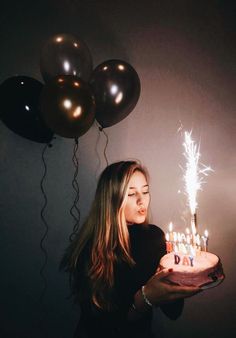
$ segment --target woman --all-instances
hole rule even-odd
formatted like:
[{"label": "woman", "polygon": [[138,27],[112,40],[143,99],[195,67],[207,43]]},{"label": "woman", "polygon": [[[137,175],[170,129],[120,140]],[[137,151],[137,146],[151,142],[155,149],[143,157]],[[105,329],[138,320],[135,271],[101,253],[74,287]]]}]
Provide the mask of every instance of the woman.
[{"label": "woman", "polygon": [[146,169],[135,161],[121,161],[108,166],[101,175],[98,183],[94,201],[87,219],[84,223],[78,234],[69,247],[62,261],[62,265],[70,274],[73,292],[80,305],[81,311],[78,327],[75,334],[75,338],[92,337],[100,336],[112,338],[137,337],[144,338],[153,337],[151,330],[152,322],[152,308],[158,305],[168,317],[175,319],[181,314],[183,303],[183,298],[194,295],[200,289],[193,287],[182,287],[168,284],[164,278],[172,272],[167,270],[158,271],[159,259],[166,253],[164,234],[161,229],[154,225],[148,223],[148,213],[150,200],[148,176]]}]

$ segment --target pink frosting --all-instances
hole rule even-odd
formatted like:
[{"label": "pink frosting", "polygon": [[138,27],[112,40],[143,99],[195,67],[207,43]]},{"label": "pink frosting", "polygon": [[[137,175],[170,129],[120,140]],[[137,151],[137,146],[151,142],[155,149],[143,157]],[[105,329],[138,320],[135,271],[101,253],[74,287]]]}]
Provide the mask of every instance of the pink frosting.
[{"label": "pink frosting", "polygon": [[202,286],[215,281],[222,276],[222,270],[219,257],[214,254],[207,252],[200,251],[194,258],[187,255],[181,254],[176,254],[179,256],[175,258],[175,254],[176,253],[172,252],[163,256],[160,262],[160,268],[164,268],[173,269],[173,271],[168,277],[168,281],[176,284],[188,286]]}]

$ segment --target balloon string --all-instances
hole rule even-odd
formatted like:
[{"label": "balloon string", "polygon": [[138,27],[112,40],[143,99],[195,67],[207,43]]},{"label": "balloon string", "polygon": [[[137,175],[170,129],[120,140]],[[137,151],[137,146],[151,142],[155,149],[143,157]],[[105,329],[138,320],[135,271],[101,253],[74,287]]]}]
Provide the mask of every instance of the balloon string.
[{"label": "balloon string", "polygon": [[99,127],[99,130],[105,135],[106,141],[105,146],[103,152],[106,163],[106,165],[107,167],[109,163],[108,162],[107,156],[106,152],[109,140],[108,137],[107,133],[106,133],[102,127]]},{"label": "balloon string", "polygon": [[43,185],[47,172],[47,168],[45,158],[45,153],[47,149],[47,148],[53,146],[50,144],[46,144],[42,152],[42,160],[44,168],[44,171],[43,176],[40,183],[41,190],[44,198],[44,202],[43,206],[41,210],[41,218],[43,223],[45,227],[45,231],[40,241],[40,247],[44,255],[44,261],[42,266],[40,270],[40,274],[43,281],[43,290],[40,296],[40,302],[41,302],[43,298],[47,288],[47,280],[44,274],[44,270],[47,264],[48,256],[46,249],[44,247],[43,243],[48,233],[48,229],[49,229],[48,225],[44,216],[44,212],[46,208],[48,200],[47,201],[47,196],[44,189]]},{"label": "balloon string", "polygon": [[99,129],[97,138],[96,142],[95,151],[98,159],[98,163],[95,174],[96,179],[98,176],[98,172],[101,166],[101,160],[100,155],[98,149],[98,147],[100,139],[101,133]]},{"label": "balloon string", "polygon": [[70,214],[71,214],[75,221],[75,222],[72,233],[71,234],[69,238],[72,243],[74,237],[77,233],[79,228],[80,216],[80,211],[77,205],[79,200],[80,195],[79,186],[77,179],[78,173],[79,163],[77,155],[78,145],[78,138],[75,138],[74,148],[73,151],[73,155],[72,159],[75,169],[74,176],[72,182],[73,189],[75,190],[76,194],[76,196],[72,206],[70,210]]}]

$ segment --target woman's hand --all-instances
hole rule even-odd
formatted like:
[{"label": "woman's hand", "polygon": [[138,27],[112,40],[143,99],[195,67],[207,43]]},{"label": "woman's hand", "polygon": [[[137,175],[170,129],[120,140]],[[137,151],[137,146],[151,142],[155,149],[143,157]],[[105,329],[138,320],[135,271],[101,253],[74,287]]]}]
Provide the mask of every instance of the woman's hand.
[{"label": "woman's hand", "polygon": [[200,287],[188,286],[181,286],[168,283],[165,279],[172,273],[173,269],[164,269],[159,271],[152,277],[148,281],[145,286],[145,294],[148,300],[154,305],[159,305],[163,304],[179,299],[193,296],[201,291]]},{"label": "woman's hand", "polygon": [[[134,302],[128,314],[129,320],[136,320],[142,316],[146,311],[151,309],[151,307],[148,301],[152,304],[151,305],[158,306],[172,302],[176,300],[181,299],[192,296],[202,291],[199,287],[189,286],[181,286],[169,283],[166,278],[172,273],[173,269],[164,269],[160,270],[148,280],[143,290],[138,290],[134,297]],[[145,294],[144,298],[143,291]],[[145,296],[147,299],[145,300]]]}]

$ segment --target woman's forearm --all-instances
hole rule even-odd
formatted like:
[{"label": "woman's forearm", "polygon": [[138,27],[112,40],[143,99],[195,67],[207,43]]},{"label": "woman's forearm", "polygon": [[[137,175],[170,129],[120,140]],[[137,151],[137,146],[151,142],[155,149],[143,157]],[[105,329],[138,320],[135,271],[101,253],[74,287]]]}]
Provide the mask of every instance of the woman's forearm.
[{"label": "woman's forearm", "polygon": [[147,313],[148,312],[152,310],[152,305],[149,305],[145,300],[142,293],[142,291],[141,289],[137,291],[134,297],[134,301],[132,305],[130,307],[128,313],[128,319],[132,321],[133,320],[137,320],[141,317],[145,316]]}]

